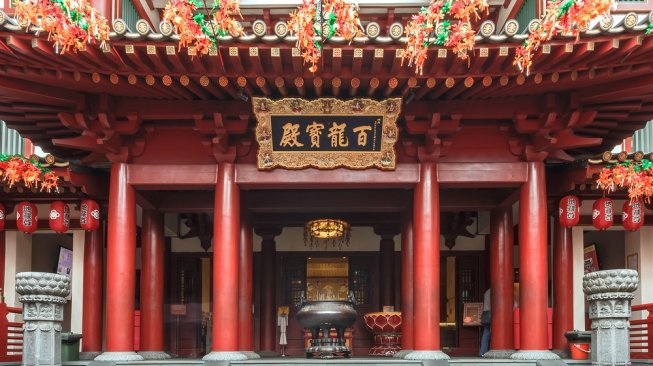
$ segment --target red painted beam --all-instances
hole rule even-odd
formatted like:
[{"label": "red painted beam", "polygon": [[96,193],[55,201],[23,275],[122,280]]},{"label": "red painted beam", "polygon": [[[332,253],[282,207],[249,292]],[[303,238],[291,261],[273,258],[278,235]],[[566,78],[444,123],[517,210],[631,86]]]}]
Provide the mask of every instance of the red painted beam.
[{"label": "red painted beam", "polygon": [[174,187],[180,189],[185,188],[190,189],[194,188],[199,189],[203,188],[210,189],[215,187],[216,179],[217,165],[210,164],[196,165],[160,165],[132,164],[128,166],[128,183],[131,185],[140,189],[160,189],[164,187],[169,188]]},{"label": "red painted beam", "polygon": [[528,176],[527,167],[527,163],[521,162],[515,162],[513,163],[441,163],[437,164],[437,178],[439,183],[444,185],[449,184],[470,184],[476,187],[489,185],[496,186],[516,186],[527,181]]},{"label": "red painted beam", "polygon": [[[48,219],[39,219],[37,226],[37,230],[50,230],[49,223]],[[5,230],[17,230],[16,220],[6,220],[5,225]],[[81,229],[81,227],[79,223],[79,219],[70,219],[70,230]]]},{"label": "red painted beam", "polygon": [[262,171],[253,165],[237,164],[236,169],[236,181],[241,188],[271,189],[276,188],[294,189],[299,188],[331,188],[335,187],[342,188],[365,187],[380,188],[409,188],[415,185],[419,179],[419,166],[415,164],[401,164],[393,171],[383,171],[375,169],[361,170],[349,170],[345,169],[329,170],[308,169],[300,170],[290,170],[278,169],[270,171]]}]

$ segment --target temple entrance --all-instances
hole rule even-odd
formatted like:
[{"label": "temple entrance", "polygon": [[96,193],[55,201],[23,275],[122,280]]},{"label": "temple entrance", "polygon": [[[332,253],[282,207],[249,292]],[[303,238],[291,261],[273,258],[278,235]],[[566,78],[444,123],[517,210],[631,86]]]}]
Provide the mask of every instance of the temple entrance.
[{"label": "temple entrance", "polygon": [[168,275],[170,286],[167,285],[169,302],[166,313],[167,339],[168,349],[171,355],[182,358],[199,358],[206,353],[210,345],[210,299],[211,263],[210,254],[175,253],[170,260],[170,268]]},{"label": "temple entrance", "polygon": [[338,300],[342,298],[346,300],[349,291],[353,292],[356,302],[355,308],[358,314],[358,318],[353,328],[345,336],[351,347],[353,355],[366,355],[372,344],[371,335],[364,325],[363,315],[379,309],[378,293],[379,289],[378,280],[380,269],[378,265],[378,253],[350,252],[292,252],[279,254],[282,283],[281,287],[277,294],[277,306],[288,306],[290,312],[287,332],[288,342],[286,353],[292,355],[303,355],[310,335],[295,318],[304,292],[310,301],[323,300]]},{"label": "temple entrance", "polygon": [[[357,302],[358,319],[346,336],[355,357],[368,355],[374,339],[363,318],[364,314],[391,309],[401,312],[401,226],[404,215],[412,213],[412,191],[401,189],[381,189],[361,191],[353,189],[323,189],[317,190],[245,190],[240,193],[243,201],[242,214],[248,217],[253,233],[254,262],[253,277],[253,312],[255,349],[281,353],[276,315],[281,307],[288,307],[289,315],[285,353],[294,356],[303,356],[311,334],[295,319],[303,293],[309,300],[344,299],[351,290]],[[465,324],[463,313],[465,304],[482,302],[483,292],[489,287],[488,262],[489,230],[479,232],[479,212],[496,204],[507,192],[497,190],[443,189],[442,210],[440,221],[440,336],[442,349],[452,356],[473,356],[478,354],[481,329],[478,325]],[[177,357],[198,358],[210,351],[211,343],[213,234],[212,191],[196,191],[197,198],[185,200],[197,206],[198,213],[175,213],[179,228],[171,243],[167,269],[166,345],[168,352]],[[352,227],[350,245],[313,247],[306,239],[305,223],[323,217],[341,219]],[[165,192],[168,199],[174,199],[176,192]],[[476,197],[485,197],[486,201],[478,201]],[[273,288],[269,298],[267,288]]]}]

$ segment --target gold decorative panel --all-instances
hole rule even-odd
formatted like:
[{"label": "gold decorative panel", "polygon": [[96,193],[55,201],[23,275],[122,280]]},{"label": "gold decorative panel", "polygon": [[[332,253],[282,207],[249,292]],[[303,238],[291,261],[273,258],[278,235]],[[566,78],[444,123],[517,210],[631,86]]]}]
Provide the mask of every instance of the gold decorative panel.
[{"label": "gold decorative panel", "polygon": [[272,169],[278,167],[297,169],[312,167],[323,169],[331,169],[342,167],[361,169],[375,167],[385,170],[395,169],[396,157],[394,146],[398,138],[398,132],[396,121],[401,109],[401,97],[379,101],[368,99],[339,100],[334,98],[323,98],[311,101],[298,98],[287,98],[275,101],[265,98],[254,97],[253,102],[254,113],[257,119],[256,138],[259,145],[258,158],[258,169]]}]

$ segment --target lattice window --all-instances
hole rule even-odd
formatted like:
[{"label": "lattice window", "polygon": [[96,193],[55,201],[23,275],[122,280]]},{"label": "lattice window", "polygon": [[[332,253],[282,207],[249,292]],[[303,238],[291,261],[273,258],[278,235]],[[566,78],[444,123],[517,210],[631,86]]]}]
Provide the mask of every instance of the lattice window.
[{"label": "lattice window", "polygon": [[351,273],[350,285],[357,303],[361,305],[364,304],[369,304],[370,300],[370,271],[365,269],[355,269]]},{"label": "lattice window", "polygon": [[306,291],[304,280],[304,271],[301,269],[289,269],[285,271],[286,299],[285,304],[291,303],[296,307],[300,305],[302,292]]},{"label": "lattice window", "polygon": [[467,268],[460,270],[460,281],[461,299],[463,303],[476,301],[475,290],[476,287],[474,283],[475,281],[475,270]]}]

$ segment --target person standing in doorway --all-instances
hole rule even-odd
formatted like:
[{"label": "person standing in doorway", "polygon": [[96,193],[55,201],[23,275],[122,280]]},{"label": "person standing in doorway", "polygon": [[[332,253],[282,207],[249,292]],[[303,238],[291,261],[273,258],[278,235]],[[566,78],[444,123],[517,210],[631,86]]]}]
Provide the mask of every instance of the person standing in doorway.
[{"label": "person standing in doorway", "polygon": [[489,348],[491,332],[491,290],[487,289],[484,294],[483,309],[481,317],[481,323],[483,327],[483,331],[481,339],[480,352],[481,357],[488,352]]}]

